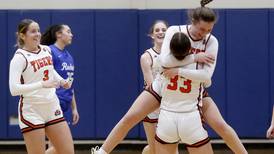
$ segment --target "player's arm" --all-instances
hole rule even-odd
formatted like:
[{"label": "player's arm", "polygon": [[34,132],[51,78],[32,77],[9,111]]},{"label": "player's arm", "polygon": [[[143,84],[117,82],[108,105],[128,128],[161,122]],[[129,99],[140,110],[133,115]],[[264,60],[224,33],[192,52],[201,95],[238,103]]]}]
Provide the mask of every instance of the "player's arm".
[{"label": "player's arm", "polygon": [[195,70],[191,69],[187,69],[183,67],[169,69],[164,71],[164,75],[168,77],[172,77],[176,75],[179,75],[184,77],[188,79],[194,80],[202,82],[209,83],[211,82],[211,78],[215,69],[218,49],[218,42],[216,38],[212,36],[210,37],[212,37],[210,41],[208,42],[207,47],[208,47],[206,52],[211,55],[215,57],[216,57],[212,64],[210,63],[204,64],[202,69]]},{"label": "player's arm", "polygon": [[218,40],[213,36],[212,35],[207,45],[207,48],[205,52],[210,54],[214,56],[215,57],[215,61],[212,63],[204,64],[202,69],[194,70],[187,69],[181,68],[179,68],[178,73],[178,75],[182,76],[186,78],[203,82],[207,82],[210,81],[215,69],[217,60],[218,46]]},{"label": "player's arm", "polygon": [[22,84],[20,80],[21,78],[22,73],[26,66],[27,65],[26,60],[23,56],[19,54],[15,54],[10,63],[9,78],[9,85],[10,91],[12,96],[20,95],[39,89],[43,87],[42,82],[38,82],[27,84]]},{"label": "player's arm", "polygon": [[71,105],[72,109],[72,113],[73,123],[72,124],[74,125],[78,123],[80,117],[78,112],[77,105],[75,97],[75,93],[73,89],[73,95]]},{"label": "player's arm", "polygon": [[140,59],[140,62],[143,75],[146,85],[147,86],[151,85],[153,81],[152,68],[152,59],[149,53],[148,52],[144,52],[146,53],[143,53]]},{"label": "player's arm", "polygon": [[61,77],[56,71],[57,70],[53,69],[54,79],[56,81],[60,84],[59,85],[66,89],[69,89],[71,87],[73,80],[74,79],[68,78],[66,80]]},{"label": "player's arm", "polygon": [[179,32],[179,26],[170,26],[166,32],[165,36],[161,50],[161,53],[159,57],[160,64],[165,68],[169,68],[176,67],[184,66],[195,62],[206,63],[213,63],[215,59],[215,58],[213,55],[201,53],[202,54],[191,54],[187,56],[182,60],[178,60],[171,54],[170,47],[170,43],[173,36],[176,32]]}]

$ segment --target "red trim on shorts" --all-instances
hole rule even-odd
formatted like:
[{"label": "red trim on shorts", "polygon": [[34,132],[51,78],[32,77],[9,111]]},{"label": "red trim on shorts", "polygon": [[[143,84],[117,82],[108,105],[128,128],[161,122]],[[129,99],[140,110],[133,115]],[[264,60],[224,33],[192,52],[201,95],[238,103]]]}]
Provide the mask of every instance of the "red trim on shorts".
[{"label": "red trim on shorts", "polygon": [[153,90],[152,85],[152,83],[149,87],[144,89],[144,91],[146,91],[153,95],[158,101],[160,105],[162,97],[160,96]]},{"label": "red trim on shorts", "polygon": [[46,123],[45,125],[46,127],[51,125],[56,124],[60,122],[65,121],[65,118],[64,117],[60,117],[62,118],[55,119]]},{"label": "red trim on shorts", "polygon": [[[23,96],[21,96],[20,101],[20,109],[19,110],[20,114],[20,118],[22,122],[23,123],[28,126],[30,126],[26,128],[32,127],[30,128],[34,129],[43,128],[45,127],[45,124],[39,124],[37,125],[33,124],[25,119],[24,118],[22,113],[23,103]],[[20,130],[26,129],[24,128]]]},{"label": "red trim on shorts", "polygon": [[156,119],[150,119],[147,115],[143,120],[143,122],[154,123],[158,123],[158,118]]},{"label": "red trim on shorts", "polygon": [[186,144],[186,147],[197,148],[202,146],[206,144],[210,141],[210,138],[208,137],[205,139],[190,145],[188,144]]},{"label": "red trim on shorts", "polygon": [[[44,123],[43,126],[37,127],[36,128],[28,127],[21,129],[21,133],[24,133],[32,131],[38,129],[45,128],[45,127]],[[38,126],[38,125],[37,124],[37,126]]]},{"label": "red trim on shorts", "polygon": [[155,140],[162,144],[176,144],[180,142],[178,141],[172,143],[166,142],[161,139],[157,136],[157,133],[155,136]]}]

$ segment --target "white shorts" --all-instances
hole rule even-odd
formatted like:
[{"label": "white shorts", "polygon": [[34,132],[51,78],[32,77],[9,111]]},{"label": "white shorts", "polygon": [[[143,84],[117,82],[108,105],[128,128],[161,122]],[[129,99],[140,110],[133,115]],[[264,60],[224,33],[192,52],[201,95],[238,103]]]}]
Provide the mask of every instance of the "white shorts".
[{"label": "white shorts", "polygon": [[47,127],[47,126],[55,124],[61,122],[65,120],[60,106],[58,102],[41,104],[33,104],[23,103],[21,98],[18,108],[18,115],[19,125],[22,133],[28,132],[33,130]]},{"label": "white shorts", "polygon": [[156,110],[152,112],[146,116],[143,120],[143,122],[153,123],[157,123],[158,122],[159,114],[159,110]]},{"label": "white shorts", "polygon": [[193,112],[183,113],[170,112],[165,110],[161,110],[160,112],[156,133],[156,140],[160,142],[160,143],[167,144],[177,143],[180,141],[188,146],[193,147],[197,147],[201,146],[205,144],[209,141],[208,134],[206,130],[203,127],[200,115],[198,110]]},{"label": "white shorts", "polygon": [[[157,80],[154,80],[152,84],[146,89],[144,90],[147,91],[153,95],[159,102],[160,104],[161,102],[161,96],[162,84],[160,79],[155,79]],[[158,122],[159,114],[159,110],[156,110],[152,112],[146,116],[143,120],[145,122],[153,123],[157,123]]]}]

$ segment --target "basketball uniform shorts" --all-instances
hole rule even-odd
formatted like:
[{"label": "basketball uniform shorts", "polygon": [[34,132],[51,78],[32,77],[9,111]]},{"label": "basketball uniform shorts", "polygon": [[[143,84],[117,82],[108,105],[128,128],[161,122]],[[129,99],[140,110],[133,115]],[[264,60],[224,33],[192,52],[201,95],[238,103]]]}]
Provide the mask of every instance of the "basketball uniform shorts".
[{"label": "basketball uniform shorts", "polygon": [[180,142],[180,141],[190,147],[199,147],[209,142],[208,134],[206,130],[204,128],[202,124],[200,114],[198,110],[196,111],[189,112],[185,113],[177,112],[172,112],[164,110],[161,110],[159,117],[156,131],[156,135],[155,139],[159,142],[163,144],[172,144]]},{"label": "basketball uniform shorts", "polygon": [[41,104],[23,103],[21,99],[18,107],[19,123],[20,128],[22,133],[28,132],[34,130],[47,127],[48,126],[64,121],[63,113],[59,104],[59,102],[56,102]]}]

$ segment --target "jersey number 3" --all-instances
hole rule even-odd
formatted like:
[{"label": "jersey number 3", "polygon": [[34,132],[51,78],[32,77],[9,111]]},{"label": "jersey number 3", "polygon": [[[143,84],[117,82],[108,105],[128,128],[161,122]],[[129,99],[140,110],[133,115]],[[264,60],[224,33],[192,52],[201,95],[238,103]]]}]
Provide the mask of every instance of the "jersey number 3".
[{"label": "jersey number 3", "polygon": [[[177,90],[178,88],[178,80],[179,76],[177,74],[176,76],[170,79],[170,83],[168,84],[167,89],[172,90]],[[183,82],[184,87],[183,85],[183,87],[179,87],[179,90],[183,93],[190,93],[191,91],[191,80],[187,79]]]},{"label": "jersey number 3", "polygon": [[44,73],[43,81],[45,81],[49,79],[49,75],[48,77],[49,71],[47,70],[45,70]]}]

